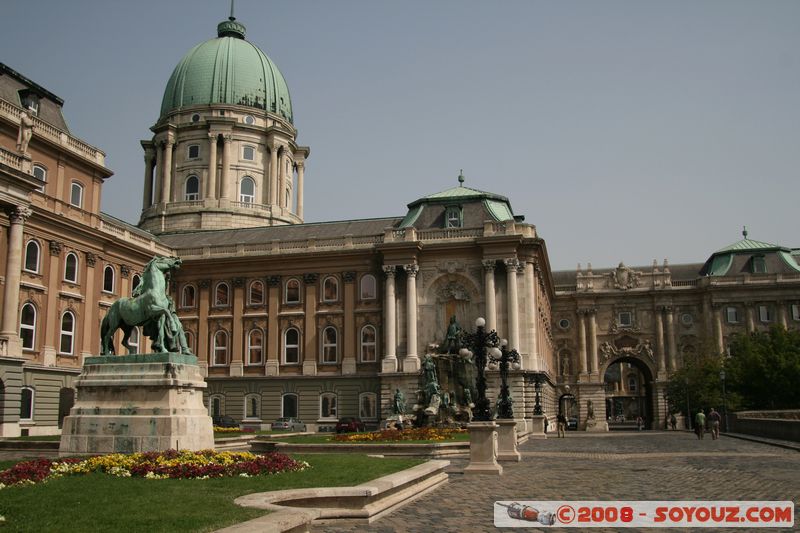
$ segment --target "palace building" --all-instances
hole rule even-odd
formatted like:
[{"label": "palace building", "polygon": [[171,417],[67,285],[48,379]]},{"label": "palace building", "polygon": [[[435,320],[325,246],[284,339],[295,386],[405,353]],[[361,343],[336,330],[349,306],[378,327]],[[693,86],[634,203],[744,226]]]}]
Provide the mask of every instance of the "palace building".
[{"label": "palace building", "polygon": [[[669,265],[666,260],[645,266],[551,271],[545,241],[506,196],[469,187],[462,176],[449,189],[410,200],[405,210],[384,218],[304,223],[304,171],[311,149],[298,144],[289,89],[276,64],[247,39],[244,25],[232,18],[219,24],[216,36],[187,51],[169,78],[152,137],[141,142],[145,160],[142,214],[137,227],[101,212],[100,189],[112,175],[102,151],[76,138],[63,120],[60,97],[0,63],[0,263],[2,310],[0,329],[0,436],[56,434],[75,399],[74,383],[84,358],[98,352],[100,323],[112,301],[130,295],[146,262],[154,255],[178,255],[184,263],[169,285],[190,345],[207,377],[209,414],[230,416],[244,425],[259,428],[282,416],[298,416],[312,429],[329,431],[341,416],[358,416],[374,427],[389,415],[396,388],[415,404],[422,358],[443,343],[450,316],[470,330],[479,316],[521,355],[521,367],[510,374],[516,417],[524,424],[533,416],[535,390],[540,387],[544,414],[552,419],[561,410],[578,419],[580,429],[607,430],[609,420],[644,416],[650,427],[661,427],[667,414],[664,390],[668,377],[699,349],[723,353],[731,333],[758,330],[775,323],[791,328],[800,327],[800,250],[749,239],[748,235],[695,264]],[[149,340],[137,329],[131,341],[140,353],[149,352]],[[490,399],[498,395],[497,372],[490,371]]]}]

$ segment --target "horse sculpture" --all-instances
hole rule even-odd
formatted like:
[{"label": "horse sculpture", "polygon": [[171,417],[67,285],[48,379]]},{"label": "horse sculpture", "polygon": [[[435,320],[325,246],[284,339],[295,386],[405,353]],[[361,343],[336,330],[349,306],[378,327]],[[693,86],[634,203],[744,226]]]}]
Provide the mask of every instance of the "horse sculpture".
[{"label": "horse sculpture", "polygon": [[133,327],[144,325],[144,332],[152,341],[152,352],[177,351],[190,354],[183,331],[174,309],[174,303],[166,291],[166,273],[180,266],[181,259],[156,256],[147,264],[141,277],[141,282],[134,292],[134,296],[130,298],[124,297],[114,302],[101,322],[101,355],[113,355],[113,338],[117,329],[122,329],[124,334],[122,343],[129,353],[133,353],[133,349],[128,342]]}]

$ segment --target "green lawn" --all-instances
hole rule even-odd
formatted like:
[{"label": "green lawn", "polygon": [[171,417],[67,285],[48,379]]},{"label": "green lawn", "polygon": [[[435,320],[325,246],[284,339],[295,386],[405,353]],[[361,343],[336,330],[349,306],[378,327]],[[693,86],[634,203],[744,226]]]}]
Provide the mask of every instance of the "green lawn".
[{"label": "green lawn", "polygon": [[[325,454],[321,455],[292,455],[295,459],[307,461],[313,467],[302,472],[250,478],[221,478],[202,480],[147,480],[139,478],[118,478],[102,474],[60,478],[39,485],[5,488],[0,493],[0,514],[6,518],[0,525],[1,531],[98,532],[121,530],[127,533],[144,532],[211,531],[265,514],[262,510],[242,508],[232,503],[236,497],[250,493],[293,488],[356,485],[422,463],[420,459],[394,458],[371,458],[364,455]],[[14,463],[3,462],[0,468],[6,468]]]},{"label": "green lawn", "polygon": [[300,444],[399,444],[442,443],[465,442],[469,441],[469,433],[455,433],[450,439],[440,440],[414,440],[392,441],[357,441],[353,442],[335,441],[333,435],[327,435],[321,434],[292,436],[280,439],[272,439],[281,442]]},{"label": "green lawn", "polygon": [[5,437],[0,440],[28,441],[60,441],[61,435],[44,435],[42,436],[31,436],[9,437]]}]

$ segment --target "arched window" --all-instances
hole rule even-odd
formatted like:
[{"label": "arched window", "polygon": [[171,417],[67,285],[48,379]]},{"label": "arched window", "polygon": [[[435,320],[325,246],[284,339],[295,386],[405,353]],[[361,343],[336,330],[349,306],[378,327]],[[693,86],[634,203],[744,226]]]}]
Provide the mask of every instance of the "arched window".
[{"label": "arched window", "polygon": [[109,293],[113,293],[115,285],[115,271],[112,265],[107,265],[104,270],[103,285],[103,291]]},{"label": "arched window", "polygon": [[140,353],[140,338],[139,331],[138,327],[133,327],[129,336],[128,343],[131,347],[134,353]]},{"label": "arched window", "polygon": [[33,166],[32,172],[34,177],[35,178],[42,182],[38,189],[40,192],[44,192],[45,184],[47,180],[47,172],[46,168],[41,165],[37,164]]},{"label": "arched window", "polygon": [[185,285],[182,290],[181,306],[185,308],[194,308],[196,304],[196,293],[194,285]]},{"label": "arched window", "polygon": [[259,395],[255,394],[248,394],[245,398],[245,406],[244,404],[245,418],[248,419],[259,419],[261,410],[260,409],[260,399]]},{"label": "arched window", "polygon": [[284,303],[300,303],[300,284],[298,279],[292,278],[287,281],[285,287],[285,292]]},{"label": "arched window", "polygon": [[[209,402],[209,414],[215,419],[219,419],[222,415],[223,409],[223,400],[224,398],[220,395],[215,395],[210,397]],[[216,420],[214,421],[216,424]]]},{"label": "arched window", "polygon": [[337,396],[335,393],[324,393],[320,395],[320,418],[326,419],[338,419]]},{"label": "arched window", "polygon": [[21,387],[20,421],[29,421],[33,420],[34,414],[34,389],[30,387]]},{"label": "arched window", "polygon": [[298,329],[294,328],[288,328],[284,334],[284,364],[296,364],[300,362],[300,333]]},{"label": "arched window", "polygon": [[250,204],[254,203],[255,197],[255,183],[253,179],[249,177],[245,177],[241,180],[240,187],[240,202]]},{"label": "arched window", "polygon": [[66,255],[65,259],[64,280],[73,283],[77,283],[78,279],[78,258],[76,254],[71,252]]},{"label": "arched window", "polygon": [[71,311],[67,311],[62,315],[61,322],[59,352],[60,354],[71,355],[73,354],[74,342],[75,318]]},{"label": "arched window", "polygon": [[22,306],[20,317],[20,337],[23,349],[31,350],[35,349],[36,319],[37,312],[35,306],[29,302]]},{"label": "arched window", "polygon": [[298,395],[294,393],[285,393],[282,397],[282,407],[281,416],[285,418],[296,418],[298,415]]},{"label": "arched window", "polygon": [[259,305],[264,303],[264,287],[263,282],[256,280],[251,283],[249,288],[248,295],[248,305]]},{"label": "arched window", "polygon": [[213,352],[213,365],[221,366],[228,364],[228,335],[226,331],[220,330],[215,333],[213,339],[212,354]]},{"label": "arched window", "polygon": [[333,276],[329,276],[324,279],[323,284],[323,301],[328,302],[333,302],[338,301],[338,287],[339,287],[337,278]]},{"label": "arched window", "polygon": [[376,362],[376,329],[371,325],[365,325],[361,330],[361,362]]},{"label": "arched window", "polygon": [[262,364],[263,358],[263,331],[257,328],[250,331],[248,337],[247,352],[248,350],[248,364],[253,365],[258,365]]},{"label": "arched window", "polygon": [[372,274],[368,274],[361,277],[360,288],[360,296],[362,300],[370,300],[376,298],[377,286],[376,279]]},{"label": "arched window", "polygon": [[359,396],[359,417],[365,420],[377,420],[377,394],[373,393],[361,393]]},{"label": "arched window", "polygon": [[30,240],[26,245],[26,249],[24,266],[24,270],[29,272],[38,273],[39,271],[40,246],[36,240]]},{"label": "arched window", "polygon": [[141,284],[141,278],[139,274],[134,274],[132,278],[131,287],[131,292],[135,291],[137,287]]},{"label": "arched window", "polygon": [[185,183],[185,192],[184,199],[187,201],[193,201],[201,199],[199,193],[200,191],[199,180],[197,176],[192,175],[188,177]]},{"label": "arched window", "polygon": [[70,201],[71,205],[75,207],[82,208],[83,195],[84,189],[80,183],[72,181],[71,188]]},{"label": "arched window", "polygon": [[229,296],[230,292],[228,284],[224,282],[221,282],[216,285],[214,293],[215,294],[214,301],[214,306],[219,307],[225,307],[229,305]]},{"label": "arched window", "polygon": [[337,329],[332,326],[328,326],[323,330],[322,337],[322,363],[337,363],[338,355]]}]

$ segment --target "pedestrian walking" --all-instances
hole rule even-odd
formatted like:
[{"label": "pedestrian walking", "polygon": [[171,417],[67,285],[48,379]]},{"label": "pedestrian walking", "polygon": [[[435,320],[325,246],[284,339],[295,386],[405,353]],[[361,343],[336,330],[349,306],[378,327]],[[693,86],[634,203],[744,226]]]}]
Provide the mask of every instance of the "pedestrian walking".
[{"label": "pedestrian walking", "polygon": [[694,422],[695,422],[695,429],[698,439],[702,440],[704,435],[706,419],[703,409],[700,409],[698,413],[696,414]]},{"label": "pedestrian walking", "polygon": [[567,419],[563,413],[559,413],[557,417],[557,434],[558,438],[565,438],[565,434],[567,423]]},{"label": "pedestrian walking", "polygon": [[675,431],[677,427],[677,420],[674,414],[671,414],[669,418],[669,422],[671,427],[673,431]]},{"label": "pedestrian walking", "polygon": [[711,436],[712,434],[712,440],[716,440],[719,438],[720,426],[720,422],[721,418],[718,412],[713,408],[711,408],[708,418],[710,426]]},{"label": "pedestrian walking", "polygon": [[642,431],[644,423],[643,424],[643,420],[641,416],[637,416],[636,421],[636,423],[638,431]]}]

